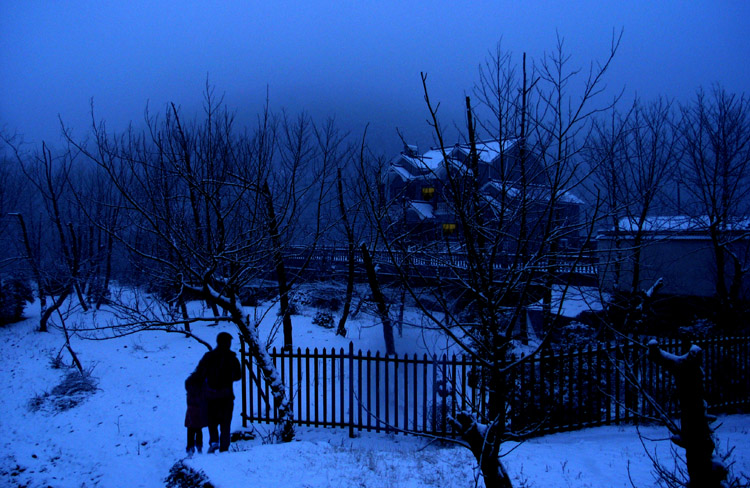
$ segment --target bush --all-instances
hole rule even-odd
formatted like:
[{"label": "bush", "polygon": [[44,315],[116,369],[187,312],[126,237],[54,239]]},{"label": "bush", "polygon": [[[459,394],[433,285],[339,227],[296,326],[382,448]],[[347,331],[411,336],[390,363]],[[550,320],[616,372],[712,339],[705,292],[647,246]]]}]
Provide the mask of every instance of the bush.
[{"label": "bush", "polygon": [[51,391],[37,395],[30,400],[28,406],[31,411],[36,412],[41,410],[48,411],[56,414],[71,409],[79,404],[96,391],[97,385],[96,379],[91,375],[90,371],[84,371],[83,375],[79,371],[75,370],[68,373],[59,384],[54,387]]},{"label": "bush", "polygon": [[340,309],[342,303],[341,299],[336,296],[324,295],[319,295],[315,294],[310,297],[309,305],[314,308],[323,310],[336,311]]},{"label": "bush", "polygon": [[[288,312],[290,316],[299,315],[300,315],[300,312],[299,307],[296,302],[292,302],[290,301],[288,308]],[[276,315],[280,316],[282,315],[280,307]]]},{"label": "bush", "polygon": [[558,342],[560,349],[565,350],[580,348],[592,343],[596,334],[596,330],[591,326],[577,322],[572,322],[566,325],[565,325],[560,328]]},{"label": "bush", "polygon": [[315,315],[312,321],[313,324],[328,329],[334,328],[334,318],[331,312],[318,311]]},{"label": "bush", "polygon": [[179,461],[170,468],[169,476],[165,477],[166,488],[214,488],[203,471],[197,471],[188,466],[183,461]]},{"label": "bush", "polygon": [[50,368],[53,369],[62,369],[66,367],[65,363],[61,354],[57,354],[56,356],[52,357],[50,357]]},{"label": "bush", "polygon": [[15,277],[0,277],[0,325],[17,321],[21,319],[26,304],[33,302],[33,295],[32,290],[28,283],[23,279]]},{"label": "bush", "polygon": [[437,431],[453,432],[453,426],[448,418],[452,415],[454,409],[453,404],[453,392],[450,382],[442,377],[437,383],[437,393],[438,399],[434,404],[431,400],[428,404],[428,419],[429,425]]},{"label": "bush", "polygon": [[345,293],[344,289],[338,286],[326,283],[311,283],[296,288],[292,298],[296,303],[303,307],[334,312],[338,311],[342,305],[342,297]]},{"label": "bush", "polygon": [[697,319],[690,324],[679,328],[678,331],[679,336],[684,340],[692,341],[702,339],[708,339],[717,335],[716,325],[711,321],[707,319]]}]

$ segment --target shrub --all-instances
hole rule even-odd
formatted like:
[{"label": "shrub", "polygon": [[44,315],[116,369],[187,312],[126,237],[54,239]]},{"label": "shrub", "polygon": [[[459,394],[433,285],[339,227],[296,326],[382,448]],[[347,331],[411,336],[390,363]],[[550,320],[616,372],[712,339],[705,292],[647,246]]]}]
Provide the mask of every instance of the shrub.
[{"label": "shrub", "polygon": [[252,430],[241,430],[239,431],[235,431],[231,433],[230,438],[230,442],[246,441],[255,439],[255,432]]},{"label": "shrub", "polygon": [[197,471],[186,465],[183,461],[179,461],[170,468],[170,474],[165,478],[166,488],[215,488],[203,471]]},{"label": "shrub", "polygon": [[315,315],[312,321],[313,324],[328,329],[334,328],[334,318],[331,312],[319,311]]},{"label": "shrub", "polygon": [[17,321],[21,319],[26,304],[33,302],[33,295],[32,290],[26,280],[16,277],[0,277],[0,325]]},{"label": "shrub", "polygon": [[57,354],[56,356],[52,357],[50,357],[50,368],[53,369],[62,369],[66,367],[65,363],[61,354]]},{"label": "shrub", "polygon": [[342,305],[342,298],[345,293],[344,288],[334,284],[319,282],[315,282],[297,287],[291,297],[297,304],[303,307],[334,312],[338,311]]},{"label": "shrub", "polygon": [[561,327],[559,332],[559,344],[562,349],[568,349],[579,348],[592,343],[596,333],[596,330],[591,326],[577,322],[572,322]]},{"label": "shrub", "polygon": [[331,311],[336,311],[340,308],[342,303],[340,298],[336,296],[332,296],[326,293],[321,294],[315,294],[311,295],[309,301],[309,305],[314,308]]},{"label": "shrub", "polygon": [[[300,315],[300,312],[299,307],[296,302],[292,302],[290,301],[288,308],[288,312],[290,316],[299,315]],[[281,316],[281,309],[280,307],[276,315]]]},{"label": "shrub", "polygon": [[428,421],[431,426],[437,430],[441,430],[447,432],[452,432],[453,428],[449,418],[452,414],[454,409],[453,404],[453,391],[450,382],[446,378],[442,378],[437,381],[437,394],[438,398],[436,402],[429,401],[428,406]]},{"label": "shrub", "polygon": [[707,339],[715,336],[717,327],[713,322],[707,319],[697,319],[690,324],[679,328],[678,333],[681,338],[691,341],[698,339]]},{"label": "shrub", "polygon": [[70,409],[76,406],[82,402],[97,389],[96,380],[89,371],[84,371],[83,375],[77,369],[66,374],[62,381],[50,391],[37,395],[30,400],[28,406],[30,410],[34,412],[42,410],[49,411],[56,414]]}]

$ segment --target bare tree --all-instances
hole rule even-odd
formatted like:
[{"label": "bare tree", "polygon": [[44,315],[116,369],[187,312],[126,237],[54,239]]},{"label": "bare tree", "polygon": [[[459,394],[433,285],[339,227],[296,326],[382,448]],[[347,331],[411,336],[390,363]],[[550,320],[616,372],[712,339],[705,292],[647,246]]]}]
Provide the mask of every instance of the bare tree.
[{"label": "bare tree", "polygon": [[645,105],[636,100],[629,122],[628,135],[624,153],[625,171],[628,175],[625,183],[629,196],[626,208],[626,216],[633,242],[631,293],[641,291],[641,252],[649,217],[655,212],[666,208],[669,187],[674,180],[675,170],[680,159],[679,134],[675,127],[674,119],[670,103],[661,99]]},{"label": "bare tree", "polygon": [[[232,176],[253,195],[253,204],[258,206],[267,237],[264,241],[269,250],[279,293],[279,313],[282,323],[284,350],[291,351],[293,344],[292,311],[292,290],[302,277],[321,240],[333,225],[325,221],[326,212],[335,200],[332,174],[341,156],[340,152],[345,136],[339,132],[332,119],[318,128],[306,113],[291,119],[286,113],[279,117],[274,116],[267,107],[259,118],[256,135],[245,142],[245,152],[250,155],[249,164],[239,168]],[[299,251],[301,245],[305,248],[302,264],[295,270],[288,269],[286,254]]]},{"label": "bare tree", "polygon": [[671,198],[676,185],[676,173],[681,155],[680,133],[677,128],[671,102],[660,99],[646,103],[636,99],[627,112],[619,113],[616,109],[607,115],[607,121],[597,120],[586,151],[593,169],[593,184],[604,205],[601,220],[607,228],[609,246],[603,245],[599,249],[602,278],[615,293],[608,302],[609,322],[621,329],[626,321],[634,325],[633,317],[641,303],[641,294],[654,284],[658,270],[649,269],[649,273],[643,273],[643,256],[656,230],[669,231],[665,226],[671,221],[662,217],[670,210]]},{"label": "bare tree", "polygon": [[[390,262],[410,296],[430,322],[444,330],[457,346],[481,364],[474,376],[484,389],[487,410],[469,409],[450,419],[455,429],[476,459],[487,487],[510,487],[512,483],[500,460],[501,444],[519,434],[508,430],[506,405],[514,387],[508,383],[508,373],[525,360],[514,356],[514,339],[523,334],[528,306],[544,298],[546,325],[537,349],[543,348],[560,316],[551,299],[553,283],[575,269],[593,229],[576,216],[577,202],[572,193],[579,183],[581,164],[580,152],[593,115],[607,107],[594,104],[602,89],[602,80],[620,41],[615,37],[606,62],[592,68],[580,83],[581,94],[572,98],[570,85],[580,71],[570,70],[561,40],[558,49],[529,70],[525,58],[517,71],[502,53],[492,57],[480,74],[479,97],[483,105],[490,107],[488,119],[479,122],[470,98],[466,97],[466,143],[452,148],[445,143],[435,104],[429,98],[426,75],[422,75],[425,98],[441,161],[434,174],[441,179],[440,192],[433,208],[455,219],[438,239],[424,239],[424,234],[410,234],[403,224],[401,196],[383,205],[375,181],[367,185],[372,218]],[[443,263],[440,275],[423,275],[419,267],[411,265],[417,257]],[[478,132],[489,128],[497,142],[493,147],[480,139]],[[564,299],[566,289],[563,285],[560,298]]]},{"label": "bare tree", "polygon": [[[87,231],[89,227],[84,213],[73,197],[73,181],[78,177],[74,162],[77,156],[70,148],[54,153],[44,142],[38,152],[25,154],[20,146],[6,140],[13,150],[19,167],[34,191],[34,199],[31,203],[30,211],[39,213],[39,219],[32,218],[31,228],[27,227],[27,221],[20,212],[16,212],[27,263],[30,267],[37,282],[37,289],[42,308],[40,330],[44,331],[51,316],[70,294],[74,294],[80,307],[85,311],[89,308],[84,292],[89,276],[90,266],[96,252],[91,246],[91,235]],[[59,295],[52,307],[46,308],[46,296]],[[54,238],[41,232],[42,226],[52,226]]]},{"label": "bare tree", "polygon": [[343,178],[341,168],[337,168],[337,190],[339,206],[347,242],[347,282],[345,296],[342,313],[336,331],[337,335],[346,336],[346,322],[350,312],[353,295],[355,279],[355,245],[353,228],[349,218],[349,213],[345,203]]},{"label": "bare tree", "polygon": [[[345,186],[348,191],[357,186],[351,180],[346,183],[342,166],[338,166],[336,170],[336,191],[338,208],[340,217],[336,221],[343,230],[347,246],[347,257],[346,288],[342,312],[337,327],[336,334],[346,337],[346,323],[350,313],[354,292],[356,265],[356,252],[355,231],[359,205],[357,199],[345,192]],[[348,157],[341,161],[352,162],[354,167],[360,166],[354,160],[356,152],[353,148],[347,149]],[[365,154],[366,128],[362,138],[359,153],[359,161],[363,161]]]},{"label": "bare tree", "polygon": [[681,127],[684,156],[680,177],[693,198],[695,216],[705,220],[705,228],[709,234],[715,261],[716,291],[721,307],[720,321],[729,326],[736,316],[744,280],[748,270],[748,246],[744,243],[748,235],[746,220],[750,210],[750,100],[744,95],[731,94],[720,86],[714,86],[709,93],[700,90],[692,102],[682,107],[683,118]]},{"label": "bare tree", "polygon": [[[239,294],[252,280],[265,274],[278,246],[270,245],[268,203],[271,149],[264,147],[265,142],[273,142],[268,125],[260,125],[250,140],[236,134],[232,115],[207,89],[204,116],[200,121],[185,124],[176,106],[169,106],[162,120],[147,115],[145,132],[136,132],[133,128],[120,135],[108,135],[103,123],[92,127],[93,146],[79,143],[66,131],[67,139],[108,177],[122,199],[118,227],[105,229],[114,239],[127,249],[143,277],[163,292],[143,306],[132,299],[120,309],[133,319],[126,326],[172,329],[185,322],[227,321],[235,326],[268,381],[279,416],[276,433],[279,439],[288,440],[292,437],[292,405],[287,392],[250,316],[242,309]],[[172,315],[173,305],[195,298],[226,312],[224,317],[183,308],[183,317],[178,319]],[[152,306],[154,299],[159,300],[164,306]]]},{"label": "bare tree", "polygon": [[586,146],[586,156],[592,167],[592,192],[595,199],[601,202],[602,213],[600,217],[606,226],[611,229],[613,237],[613,247],[604,261],[607,265],[603,273],[612,275],[613,288],[616,293],[620,291],[621,283],[623,256],[626,251],[623,233],[621,229],[621,220],[626,213],[627,203],[630,199],[625,184],[626,172],[621,171],[624,165],[622,156],[625,151],[628,123],[631,112],[621,113],[614,107],[606,117],[594,120],[593,130]]},{"label": "bare tree", "polygon": [[[3,143],[0,147],[0,242],[4,243],[4,249],[12,249],[17,241],[17,234],[14,230],[16,226],[12,214],[18,212],[22,203],[22,195],[27,194],[22,176],[12,155],[8,153],[10,146]],[[7,254],[0,259],[0,272],[14,266],[20,260],[21,256]],[[13,141],[12,137],[0,133],[0,141]]]}]

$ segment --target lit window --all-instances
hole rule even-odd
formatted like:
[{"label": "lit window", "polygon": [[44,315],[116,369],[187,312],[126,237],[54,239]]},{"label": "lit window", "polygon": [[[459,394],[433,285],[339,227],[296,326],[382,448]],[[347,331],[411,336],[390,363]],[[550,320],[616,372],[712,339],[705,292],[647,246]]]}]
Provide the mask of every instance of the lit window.
[{"label": "lit window", "polygon": [[434,197],[435,193],[435,188],[433,187],[424,187],[421,189],[422,199],[425,200],[430,200]]},{"label": "lit window", "polygon": [[451,235],[455,232],[456,228],[456,224],[454,223],[444,223],[443,225],[442,223],[443,234],[446,235]]}]

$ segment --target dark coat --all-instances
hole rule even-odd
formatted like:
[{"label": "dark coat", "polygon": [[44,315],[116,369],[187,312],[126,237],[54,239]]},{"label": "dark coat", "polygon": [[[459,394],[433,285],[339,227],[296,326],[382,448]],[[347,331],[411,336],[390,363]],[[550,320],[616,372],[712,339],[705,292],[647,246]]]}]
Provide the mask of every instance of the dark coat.
[{"label": "dark coat", "polygon": [[200,377],[196,373],[192,373],[185,382],[187,406],[185,418],[185,427],[199,429],[208,425],[208,417],[206,393],[207,388],[205,378]]},{"label": "dark coat", "polygon": [[227,348],[218,348],[206,353],[200,361],[195,372],[206,379],[207,386],[206,395],[208,399],[230,398],[234,400],[233,383],[241,379],[241,365],[235,353]]}]

